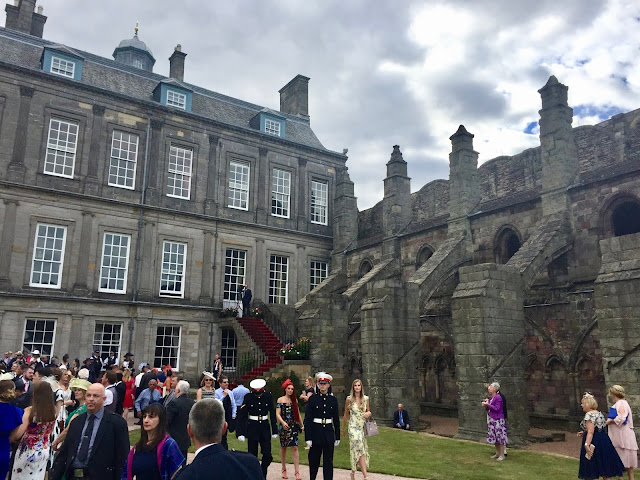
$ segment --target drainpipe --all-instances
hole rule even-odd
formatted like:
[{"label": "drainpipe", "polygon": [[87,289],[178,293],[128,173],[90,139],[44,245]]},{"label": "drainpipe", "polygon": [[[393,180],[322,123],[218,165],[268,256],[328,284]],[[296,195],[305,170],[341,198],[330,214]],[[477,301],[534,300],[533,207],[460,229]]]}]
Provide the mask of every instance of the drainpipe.
[{"label": "drainpipe", "polygon": [[[143,172],[141,198],[138,217],[137,236],[135,257],[133,277],[133,298],[134,306],[138,299],[139,288],[138,281],[141,258],[140,254],[142,237],[144,206],[146,202],[147,176],[149,156],[150,133],[151,127],[151,117],[152,111],[147,111],[147,120],[145,146],[145,154]],[[128,328],[129,332],[128,345],[128,351],[131,352],[133,341],[133,335],[135,323],[135,316],[130,315]]]},{"label": "drainpipe", "polygon": [[[219,223],[217,219],[215,222],[214,241],[214,249],[212,265],[213,274],[212,277],[213,281],[212,292],[212,300],[215,299],[216,289],[216,278],[215,273],[217,269],[216,265],[217,259],[218,230]],[[212,318],[210,323],[209,334],[209,344],[208,361],[208,365],[213,365],[212,359],[213,355],[212,351],[213,349],[213,336],[214,318]],[[212,312],[211,315],[215,316],[217,312]]]}]

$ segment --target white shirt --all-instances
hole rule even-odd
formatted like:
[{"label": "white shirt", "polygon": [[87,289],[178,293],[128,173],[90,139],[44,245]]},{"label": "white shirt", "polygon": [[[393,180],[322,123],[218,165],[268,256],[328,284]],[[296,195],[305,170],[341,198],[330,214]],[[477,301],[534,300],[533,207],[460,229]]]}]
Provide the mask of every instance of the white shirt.
[{"label": "white shirt", "polygon": [[200,452],[206,448],[212,445],[215,445],[215,443],[209,443],[211,444],[207,444],[199,448],[195,451],[194,458],[195,459]]},{"label": "white shirt", "polygon": [[143,374],[141,371],[140,373],[136,375],[135,379],[135,383],[136,387],[139,387],[140,385],[141,379],[143,375]]},{"label": "white shirt", "polygon": [[104,406],[107,406],[113,403],[113,394],[110,389],[105,389],[105,394],[106,398],[104,404]]}]

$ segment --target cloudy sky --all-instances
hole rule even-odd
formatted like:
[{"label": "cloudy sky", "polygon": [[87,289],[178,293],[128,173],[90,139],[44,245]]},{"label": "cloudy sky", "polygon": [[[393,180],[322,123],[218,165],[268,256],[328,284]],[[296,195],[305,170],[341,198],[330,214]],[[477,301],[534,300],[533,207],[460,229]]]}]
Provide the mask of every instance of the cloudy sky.
[{"label": "cloudy sky", "polygon": [[415,192],[431,180],[448,177],[449,138],[461,123],[475,136],[474,147],[480,154],[480,163],[499,155],[510,155],[539,144],[537,124],[541,100],[537,92],[552,74],[569,87],[569,101],[574,110],[574,125],[594,124],[620,112],[640,108],[640,3],[636,0],[455,0],[441,1],[377,0],[247,0],[206,2],[195,0],[38,0],[48,17],[45,38],[110,58],[119,41],[132,36],[136,20],[140,21],[140,38],[151,48],[157,61],[154,72],[169,75],[168,57],[179,42],[186,57],[185,81],[270,108],[279,109],[279,89],[298,73],[310,77],[310,112],[312,128],[325,147],[339,152],[348,147],[348,166],[361,210],[381,201],[385,168],[394,144],[401,145]]}]

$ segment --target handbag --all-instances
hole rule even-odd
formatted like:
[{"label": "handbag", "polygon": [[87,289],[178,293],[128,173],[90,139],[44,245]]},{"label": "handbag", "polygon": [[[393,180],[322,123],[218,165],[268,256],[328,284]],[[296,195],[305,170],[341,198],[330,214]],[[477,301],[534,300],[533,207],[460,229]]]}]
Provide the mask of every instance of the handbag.
[{"label": "handbag", "polygon": [[375,421],[371,419],[367,420],[366,419],[364,426],[365,436],[369,437],[378,435],[379,434],[378,427]]},{"label": "handbag", "polygon": [[[610,407],[608,414],[608,419],[614,419],[618,416],[617,409],[614,407]],[[623,425],[626,425],[628,421],[629,414],[628,413],[623,423]]]}]

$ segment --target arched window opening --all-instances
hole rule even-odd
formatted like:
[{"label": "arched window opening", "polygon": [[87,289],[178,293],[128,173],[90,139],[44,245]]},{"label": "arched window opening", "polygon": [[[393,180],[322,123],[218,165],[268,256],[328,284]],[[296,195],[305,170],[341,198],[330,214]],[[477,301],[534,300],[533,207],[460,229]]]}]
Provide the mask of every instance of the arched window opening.
[{"label": "arched window opening", "polygon": [[361,278],[369,272],[373,267],[372,263],[368,260],[364,260],[361,265],[359,271],[359,278]]},{"label": "arched window opening", "polygon": [[431,248],[427,247],[423,247],[419,252],[417,257],[416,264],[416,268],[420,268],[433,254],[433,250]]},{"label": "arched window opening", "polygon": [[496,263],[506,264],[513,255],[520,249],[521,245],[520,237],[516,231],[510,228],[504,228],[497,237],[494,249]]},{"label": "arched window opening", "polygon": [[632,201],[626,201],[616,207],[613,211],[611,219],[614,236],[620,236],[638,233],[640,233],[640,204]]}]

